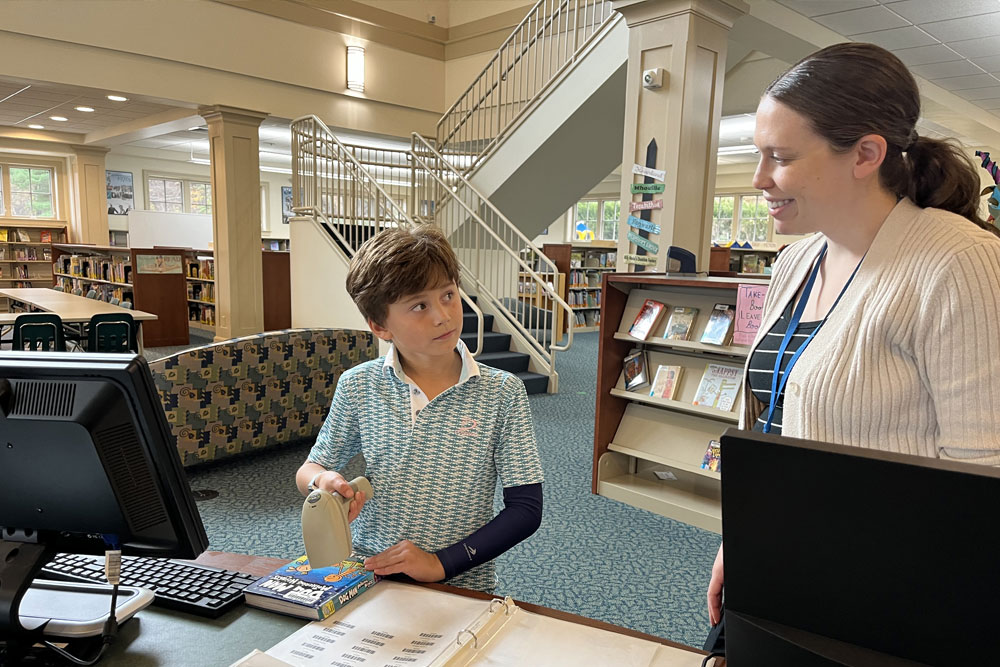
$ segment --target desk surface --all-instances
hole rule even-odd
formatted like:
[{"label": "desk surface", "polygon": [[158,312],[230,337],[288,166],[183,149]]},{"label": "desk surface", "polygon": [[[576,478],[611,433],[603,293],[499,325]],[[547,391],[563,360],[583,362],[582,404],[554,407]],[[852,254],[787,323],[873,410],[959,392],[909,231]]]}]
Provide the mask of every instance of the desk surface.
[{"label": "desk surface", "polygon": [[[0,290],[0,296],[32,306],[41,310],[59,315],[63,322],[88,322],[93,315],[108,313],[128,313],[135,321],[156,320],[158,315],[148,312],[128,309],[98,300],[45,288],[8,288]],[[12,324],[18,313],[5,313],[0,318],[0,324]]]},{"label": "desk surface", "polygon": [[[157,607],[149,607],[121,627],[117,641],[99,665],[110,667],[149,667],[229,665],[256,648],[266,650],[304,625],[307,621],[243,606],[216,619],[205,619]],[[531,612],[652,641],[690,653],[690,667],[699,667],[704,655],[701,651],[660,638],[602,622],[528,603],[516,602],[520,607]],[[196,561],[208,565],[262,576],[287,563],[287,559],[266,558],[219,552],[206,552]],[[439,584],[426,584],[431,588],[482,599],[490,599],[495,596]]]}]

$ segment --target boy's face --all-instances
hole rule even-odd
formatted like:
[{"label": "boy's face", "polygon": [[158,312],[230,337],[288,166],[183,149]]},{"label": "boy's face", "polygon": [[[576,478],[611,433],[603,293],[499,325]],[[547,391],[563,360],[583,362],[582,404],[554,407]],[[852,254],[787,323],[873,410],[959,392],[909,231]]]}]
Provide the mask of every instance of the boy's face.
[{"label": "boy's face", "polygon": [[461,334],[463,317],[460,294],[455,283],[446,279],[438,285],[403,297],[389,305],[384,324],[380,325],[370,320],[369,324],[374,334],[384,340],[393,342],[397,350],[403,358],[414,359],[418,357],[430,358],[446,356],[452,354]]}]

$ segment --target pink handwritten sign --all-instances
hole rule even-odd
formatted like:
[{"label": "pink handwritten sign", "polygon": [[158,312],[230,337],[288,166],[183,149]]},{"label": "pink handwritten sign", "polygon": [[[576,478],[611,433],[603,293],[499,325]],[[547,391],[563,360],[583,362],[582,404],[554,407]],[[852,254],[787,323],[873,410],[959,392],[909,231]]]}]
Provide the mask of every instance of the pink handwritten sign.
[{"label": "pink handwritten sign", "polygon": [[629,207],[630,213],[639,210],[663,209],[663,199],[651,199],[651,200],[636,202],[630,202]]},{"label": "pink handwritten sign", "polygon": [[768,285],[740,284],[738,288],[734,333],[732,341],[734,345],[748,345],[752,344],[762,321],[762,316],[766,294],[768,289]]}]

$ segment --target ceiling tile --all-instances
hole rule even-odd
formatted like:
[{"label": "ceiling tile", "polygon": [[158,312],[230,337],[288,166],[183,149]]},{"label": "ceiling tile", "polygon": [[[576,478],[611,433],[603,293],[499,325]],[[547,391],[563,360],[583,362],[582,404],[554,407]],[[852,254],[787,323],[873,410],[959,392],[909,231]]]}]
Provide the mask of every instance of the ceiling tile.
[{"label": "ceiling tile", "polygon": [[887,6],[891,11],[898,14],[912,23],[916,24],[953,19],[991,13],[998,11],[998,0],[948,0],[944,2],[940,0],[906,0],[899,2],[893,2]]},{"label": "ceiling tile", "polygon": [[988,87],[1000,84],[1000,80],[988,74],[980,74],[982,75],[963,76],[938,79],[934,81],[935,84],[952,91]]},{"label": "ceiling tile", "polygon": [[875,6],[878,3],[874,0],[778,0],[781,4],[802,14],[808,17],[813,17],[821,15],[867,7]]},{"label": "ceiling tile", "polygon": [[910,67],[927,64],[961,60],[962,56],[942,44],[933,44],[935,45],[912,48],[895,50],[894,53],[903,63]]},{"label": "ceiling tile", "polygon": [[1000,96],[1000,85],[995,85],[979,88],[960,90],[956,90],[955,93],[967,100],[975,100],[991,98]]},{"label": "ceiling tile", "polygon": [[1000,73],[1000,55],[995,55],[986,57],[973,59],[973,62],[988,72],[995,73]]},{"label": "ceiling tile", "polygon": [[927,32],[942,42],[947,42],[965,39],[973,39],[981,37],[992,37],[996,40],[996,35],[1000,34],[1000,11],[982,15],[926,23],[919,26]]},{"label": "ceiling tile", "polygon": [[1000,55],[1000,40],[995,37],[984,37],[975,39],[950,41],[947,46],[966,58],[973,58],[995,55]]},{"label": "ceiling tile", "polygon": [[874,43],[887,49],[893,50],[932,45],[939,43],[936,39],[914,26],[856,34],[852,36],[853,41]]},{"label": "ceiling tile", "polygon": [[850,35],[877,30],[885,30],[907,26],[908,22],[882,6],[876,6],[814,17],[816,22],[843,35]]},{"label": "ceiling tile", "polygon": [[956,61],[923,65],[910,67],[912,72],[917,75],[929,79],[939,79],[949,77],[957,77],[971,75],[982,74],[983,70],[967,60],[958,60]]},{"label": "ceiling tile", "polygon": [[1000,110],[1000,97],[983,100],[978,100],[974,101],[974,104],[988,110]]}]

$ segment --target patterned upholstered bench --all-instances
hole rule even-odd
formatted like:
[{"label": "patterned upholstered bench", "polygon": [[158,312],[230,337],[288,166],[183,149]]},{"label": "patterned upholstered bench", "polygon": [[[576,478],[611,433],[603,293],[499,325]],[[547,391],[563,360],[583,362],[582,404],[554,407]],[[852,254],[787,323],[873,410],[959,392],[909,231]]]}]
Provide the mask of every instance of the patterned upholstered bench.
[{"label": "patterned upholstered bench", "polygon": [[298,329],[264,333],[198,347],[150,362],[152,374],[177,444],[183,465],[190,466],[289,443],[313,440],[326,417],[338,379],[343,371],[379,355],[375,337],[370,332],[336,329]]}]

